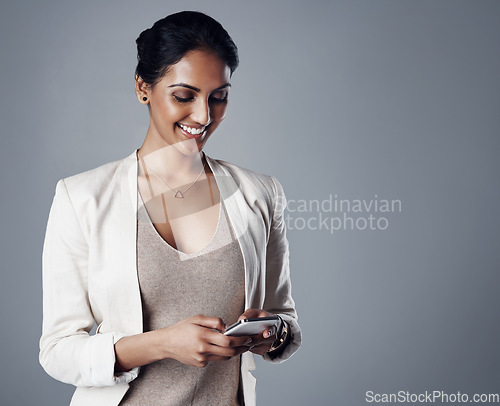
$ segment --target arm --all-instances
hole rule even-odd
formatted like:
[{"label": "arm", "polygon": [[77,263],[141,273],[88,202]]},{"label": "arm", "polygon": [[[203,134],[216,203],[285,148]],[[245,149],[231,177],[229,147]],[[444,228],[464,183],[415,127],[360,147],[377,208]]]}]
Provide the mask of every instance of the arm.
[{"label": "arm", "polygon": [[248,345],[251,341],[249,337],[231,337],[221,334],[225,328],[225,324],[220,318],[210,317],[202,315],[197,315],[180,321],[172,326],[122,338],[115,345],[116,358],[121,367],[127,369],[148,364],[166,358],[171,358],[188,365],[199,367],[204,367],[210,362],[227,360],[248,350]]},{"label": "arm", "polygon": [[40,341],[40,363],[49,375],[63,382],[79,386],[108,386],[134,379],[137,375],[137,370],[115,375],[114,370],[115,357],[113,346],[123,335],[116,333],[107,333],[90,336],[89,333],[94,323],[94,319],[90,305],[87,285],[88,259],[89,249],[87,239],[80,225],[64,180],[59,180],[49,215],[42,256],[43,268],[43,329]]},{"label": "arm", "polygon": [[275,187],[275,199],[274,212],[271,225],[270,234],[267,246],[266,261],[266,291],[264,307],[268,312],[280,315],[284,321],[288,324],[288,329],[289,341],[280,354],[273,358],[269,353],[264,354],[264,359],[273,362],[282,362],[287,359],[298,350],[302,340],[301,330],[298,324],[294,301],[291,294],[291,284],[289,262],[289,246],[286,234],[286,227],[284,219],[284,211],[286,207],[286,198],[281,184],[273,177],[271,178]]},{"label": "arm", "polygon": [[276,363],[283,362],[296,352],[300,346],[302,339],[301,330],[298,324],[294,301],[291,295],[291,284],[289,266],[289,249],[285,224],[283,216],[286,205],[286,199],[282,186],[274,177],[270,177],[274,187],[274,209],[272,215],[269,238],[266,251],[266,268],[265,272],[266,278],[265,284],[266,288],[263,309],[247,309],[239,318],[265,317],[274,314],[279,315],[286,324],[287,336],[281,346],[274,351],[268,352],[277,338],[276,329],[266,329],[260,334],[253,337],[251,352],[262,355],[264,359]]}]

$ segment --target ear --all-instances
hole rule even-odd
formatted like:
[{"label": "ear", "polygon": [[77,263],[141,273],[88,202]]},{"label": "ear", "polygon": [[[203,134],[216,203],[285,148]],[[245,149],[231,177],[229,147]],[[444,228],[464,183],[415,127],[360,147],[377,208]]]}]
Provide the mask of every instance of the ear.
[{"label": "ear", "polygon": [[[136,86],[136,94],[140,103],[146,105],[148,105],[150,101],[150,96],[151,88],[149,84],[145,83],[143,79],[138,75],[136,75],[135,88]],[[146,100],[143,99],[146,98]]]}]

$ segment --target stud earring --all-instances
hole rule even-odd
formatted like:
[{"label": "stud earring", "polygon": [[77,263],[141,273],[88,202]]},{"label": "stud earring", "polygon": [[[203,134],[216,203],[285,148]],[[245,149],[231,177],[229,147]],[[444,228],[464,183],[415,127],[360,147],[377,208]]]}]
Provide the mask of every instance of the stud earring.
[{"label": "stud earring", "polygon": [[147,97],[144,96],[142,99],[144,100],[142,101],[147,101]]}]

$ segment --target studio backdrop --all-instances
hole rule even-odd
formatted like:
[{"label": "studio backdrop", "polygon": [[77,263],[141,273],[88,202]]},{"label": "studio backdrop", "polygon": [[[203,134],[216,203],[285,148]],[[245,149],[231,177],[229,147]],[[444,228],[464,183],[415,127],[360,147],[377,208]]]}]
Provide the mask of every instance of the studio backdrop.
[{"label": "studio backdrop", "polygon": [[1,96],[0,100],[2,201],[1,368],[2,405],[68,405],[74,388],[51,379],[38,364],[38,343],[42,324],[41,255],[46,223],[57,180],[127,156],[142,144],[148,125],[148,109],[138,103],[134,90],[135,40],[140,32],[165,15],[186,9],[203,11],[223,23],[240,50],[240,65],[233,76],[228,117],[206,145],[207,155],[274,176],[282,183],[288,200],[286,213],[293,292],[303,333],[303,347],[288,361],[279,365],[257,362],[257,399],[259,405],[302,405],[429,404],[430,394],[434,404],[500,404],[500,212],[500,76],[500,3],[496,1],[388,1],[384,0],[306,1],[103,1],[17,0],[0,5]]}]

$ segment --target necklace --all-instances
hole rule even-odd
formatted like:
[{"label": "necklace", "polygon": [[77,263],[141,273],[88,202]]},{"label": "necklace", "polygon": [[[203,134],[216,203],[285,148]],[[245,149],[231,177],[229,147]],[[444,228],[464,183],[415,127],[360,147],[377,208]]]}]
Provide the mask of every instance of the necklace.
[{"label": "necklace", "polygon": [[204,162],[203,165],[202,169],[194,182],[188,187],[183,191],[179,190],[175,190],[170,187],[159,175],[153,168],[147,166],[145,162],[142,157],[138,154],[137,154],[142,162],[143,162],[144,166],[149,168],[158,179],[164,184],[173,192],[174,192],[174,198],[184,198],[184,194],[195,185],[201,176],[201,175],[204,171],[206,162],[205,164]]}]

